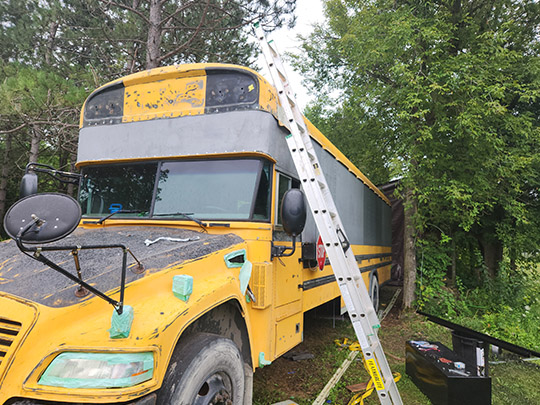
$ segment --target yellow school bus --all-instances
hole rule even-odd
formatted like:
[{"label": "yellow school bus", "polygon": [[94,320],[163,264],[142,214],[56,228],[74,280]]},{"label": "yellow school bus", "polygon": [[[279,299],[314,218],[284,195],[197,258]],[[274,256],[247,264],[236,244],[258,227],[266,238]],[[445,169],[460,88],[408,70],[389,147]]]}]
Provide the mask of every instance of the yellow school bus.
[{"label": "yellow school bus", "polygon": [[[288,190],[302,188],[286,144],[287,127],[279,120],[282,115],[275,89],[261,75],[245,67],[223,64],[188,64],[149,70],[118,79],[94,91],[85,102],[81,115],[77,165],[78,201],[55,194],[35,194],[35,187],[6,214],[5,228],[14,239],[0,243],[0,404],[19,405],[75,403],[168,404],[251,404],[253,371],[270,363],[302,341],[305,312],[340,296],[331,267],[318,243],[319,236],[309,209],[300,238],[290,239],[279,211]],[[390,279],[391,256],[390,205],[385,197],[327,138],[305,120],[374,306],[378,306],[378,287]],[[30,164],[29,174],[42,171],[55,175],[56,171]],[[64,226],[63,239],[54,232]]]}]

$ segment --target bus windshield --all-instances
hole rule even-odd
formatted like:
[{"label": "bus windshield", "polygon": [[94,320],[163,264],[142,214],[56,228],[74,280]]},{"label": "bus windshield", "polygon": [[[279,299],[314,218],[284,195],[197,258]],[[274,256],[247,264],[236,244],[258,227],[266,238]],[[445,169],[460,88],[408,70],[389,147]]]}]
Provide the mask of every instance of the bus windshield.
[{"label": "bus windshield", "polygon": [[89,166],[83,169],[83,183],[79,195],[84,217],[101,216],[117,211],[116,217],[153,217],[162,219],[183,218],[183,213],[198,219],[268,221],[270,216],[270,165],[268,161],[256,159],[190,160],[108,165]]}]

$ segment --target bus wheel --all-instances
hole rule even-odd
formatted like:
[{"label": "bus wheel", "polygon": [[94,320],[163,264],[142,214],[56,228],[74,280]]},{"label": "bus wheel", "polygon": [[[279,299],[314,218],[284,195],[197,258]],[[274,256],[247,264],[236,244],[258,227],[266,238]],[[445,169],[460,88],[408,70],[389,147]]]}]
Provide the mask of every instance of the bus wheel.
[{"label": "bus wheel", "polygon": [[213,334],[203,333],[197,333],[182,340],[174,351],[161,388],[158,395],[158,404],[185,405],[243,405],[245,379],[242,357],[237,347],[232,341]]},{"label": "bus wheel", "polygon": [[376,313],[378,312],[379,308],[379,285],[377,276],[374,273],[371,278],[369,295],[370,295],[371,300]]}]

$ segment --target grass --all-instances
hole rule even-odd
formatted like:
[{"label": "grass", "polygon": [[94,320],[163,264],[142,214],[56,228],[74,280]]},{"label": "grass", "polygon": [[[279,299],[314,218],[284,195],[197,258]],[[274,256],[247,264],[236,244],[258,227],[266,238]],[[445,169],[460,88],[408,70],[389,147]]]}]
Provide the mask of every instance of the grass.
[{"label": "grass", "polygon": [[[314,359],[294,362],[283,358],[276,359],[272,365],[256,371],[254,385],[254,405],[266,405],[290,399],[300,405],[312,404],[315,399],[338,368],[349,354],[349,350],[339,347],[334,343],[334,339],[355,338],[354,331],[348,319],[336,321],[334,328],[332,319],[318,317],[308,313],[305,320],[304,342],[293,350],[306,351],[315,355]],[[401,313],[395,310],[384,320],[379,336],[392,371],[401,373],[401,380],[396,384],[405,405],[429,405],[430,401],[415,385],[405,372],[405,341],[410,340],[423,340],[438,341],[451,348],[451,332],[443,327],[428,321],[415,313]],[[490,371],[492,379],[492,404],[540,404],[540,365],[514,361],[503,364],[493,365]],[[350,385],[367,382],[369,379],[361,361],[355,361],[346,372],[338,384],[331,390],[326,403],[347,405],[354,394],[345,387]],[[379,404],[378,398],[375,392],[365,401],[365,405]]]},{"label": "grass", "polygon": [[511,362],[492,366],[490,374],[492,378],[492,389],[493,393],[492,400],[493,405],[505,405],[540,404],[540,365],[527,362]]}]

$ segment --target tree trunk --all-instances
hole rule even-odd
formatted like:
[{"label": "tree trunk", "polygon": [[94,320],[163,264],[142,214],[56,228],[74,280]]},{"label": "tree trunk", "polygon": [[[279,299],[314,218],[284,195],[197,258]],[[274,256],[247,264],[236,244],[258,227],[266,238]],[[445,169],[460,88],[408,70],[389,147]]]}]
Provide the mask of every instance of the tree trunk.
[{"label": "tree trunk", "polygon": [[[76,162],[76,153],[71,153],[70,156],[70,166],[69,171],[71,172],[75,172],[76,170],[75,164]],[[67,187],[67,194],[73,197],[74,197],[76,189],[75,190],[75,185],[71,183],[69,183]]]},{"label": "tree trunk", "polygon": [[29,158],[28,163],[37,162],[39,157],[39,150],[41,138],[41,135],[39,129],[35,127],[33,127],[31,131],[32,136],[31,138],[31,142]]},{"label": "tree trunk", "polygon": [[457,260],[456,245],[455,238],[453,235],[452,240],[452,260],[450,278],[449,282],[451,287],[455,287],[456,283],[456,274]]},{"label": "tree trunk", "polygon": [[55,41],[59,25],[59,21],[52,21],[49,26],[49,35],[47,41],[45,56],[45,64],[47,65],[51,65],[53,55],[54,45],[54,41]]},{"label": "tree trunk", "polygon": [[403,298],[403,308],[411,308],[415,298],[416,280],[416,261],[415,238],[416,232],[414,224],[414,220],[417,210],[417,203],[413,195],[411,190],[406,190],[405,196],[404,213],[404,278],[403,287],[404,291]]},{"label": "tree trunk", "polygon": [[12,134],[6,134],[4,142],[4,147],[3,162],[0,174],[0,220],[2,220],[6,210],[7,198],[7,190],[8,180],[10,169],[10,157],[12,145]]},{"label": "tree trunk", "polygon": [[147,41],[146,68],[149,69],[158,67],[159,63],[161,40],[161,17],[162,13],[160,0],[150,0],[149,19],[149,23]]},{"label": "tree trunk", "polygon": [[483,235],[482,236],[479,241],[483,257],[484,265],[487,271],[490,278],[495,279],[498,273],[499,267],[503,257],[503,246],[501,242],[492,237]]}]

